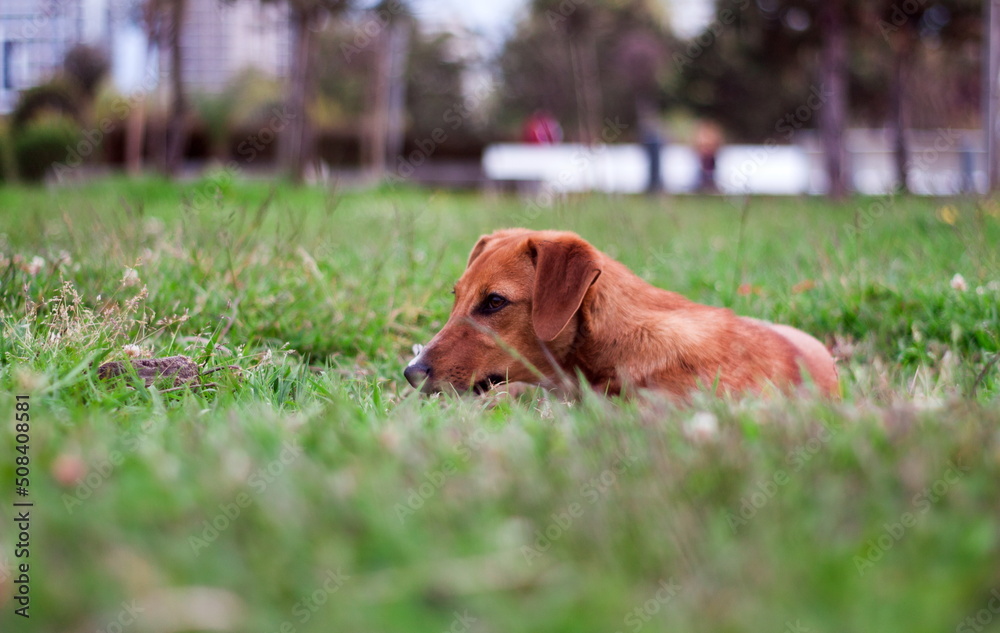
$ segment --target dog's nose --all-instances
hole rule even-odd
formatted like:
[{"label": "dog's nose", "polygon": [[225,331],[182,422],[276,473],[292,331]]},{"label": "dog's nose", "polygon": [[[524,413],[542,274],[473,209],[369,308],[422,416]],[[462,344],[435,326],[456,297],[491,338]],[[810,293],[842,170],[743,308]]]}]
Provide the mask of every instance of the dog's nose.
[{"label": "dog's nose", "polygon": [[407,366],[403,373],[409,384],[415,388],[419,388],[429,377],[431,372],[429,366],[421,362],[416,362]]}]

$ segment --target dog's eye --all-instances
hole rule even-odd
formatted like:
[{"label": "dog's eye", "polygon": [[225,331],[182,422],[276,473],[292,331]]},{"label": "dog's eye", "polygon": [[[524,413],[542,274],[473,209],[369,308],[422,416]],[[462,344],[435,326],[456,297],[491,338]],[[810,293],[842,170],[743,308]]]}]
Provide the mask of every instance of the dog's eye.
[{"label": "dog's eye", "polygon": [[508,303],[507,299],[500,295],[492,293],[487,296],[481,305],[482,312],[489,314],[496,312],[503,308]]}]

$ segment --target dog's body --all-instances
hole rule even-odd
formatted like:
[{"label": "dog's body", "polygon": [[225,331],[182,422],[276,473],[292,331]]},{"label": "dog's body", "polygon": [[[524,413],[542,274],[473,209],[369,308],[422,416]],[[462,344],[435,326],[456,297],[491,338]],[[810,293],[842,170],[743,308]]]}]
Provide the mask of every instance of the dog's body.
[{"label": "dog's body", "polygon": [[403,372],[410,383],[431,392],[447,388],[483,391],[506,380],[555,384],[579,371],[596,390],[614,394],[633,389],[655,389],[683,398],[700,388],[716,386],[719,393],[755,392],[772,385],[787,391],[801,384],[806,373],[822,394],[835,395],[840,391],[834,360],[820,341],[795,328],[737,316],[729,310],[697,304],[675,293],[653,287],[573,233],[511,229],[483,236],[472,250],[465,273],[455,286],[455,304],[449,321]]}]

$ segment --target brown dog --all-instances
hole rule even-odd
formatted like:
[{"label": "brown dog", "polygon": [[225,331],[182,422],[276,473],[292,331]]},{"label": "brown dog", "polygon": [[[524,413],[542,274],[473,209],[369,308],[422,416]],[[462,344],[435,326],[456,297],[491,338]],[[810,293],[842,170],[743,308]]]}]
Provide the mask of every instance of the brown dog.
[{"label": "brown dog", "polygon": [[715,386],[719,393],[757,392],[771,384],[786,391],[802,383],[805,372],[823,394],[834,396],[840,392],[834,360],[820,341],[795,328],[737,316],[729,310],[697,304],[677,294],[652,286],[572,232],[508,229],[483,236],[472,250],[466,270],[454,288],[455,303],[447,324],[403,371],[410,384],[429,393],[449,388],[483,392],[500,383],[518,381],[555,384],[579,371],[596,390],[614,394],[637,388],[663,390],[683,399],[697,389]]}]

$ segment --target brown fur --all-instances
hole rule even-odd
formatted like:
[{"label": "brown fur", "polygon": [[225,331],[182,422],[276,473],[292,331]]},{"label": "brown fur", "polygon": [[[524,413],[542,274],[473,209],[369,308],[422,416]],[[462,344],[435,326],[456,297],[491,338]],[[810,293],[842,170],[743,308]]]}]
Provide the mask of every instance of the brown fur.
[{"label": "brown fur", "polygon": [[[682,398],[697,389],[717,385],[718,393],[759,392],[771,384],[786,391],[802,383],[805,372],[823,394],[834,396],[840,392],[834,360],[821,342],[795,328],[737,316],[729,310],[697,304],[677,294],[651,286],[621,264],[602,253],[574,233],[509,229],[481,237],[471,252],[465,273],[455,286],[455,302],[449,321],[407,368],[406,379],[427,391],[476,389],[482,391],[501,381],[555,384],[579,371],[596,390],[612,393],[638,388],[661,390]],[[484,303],[493,293],[507,299],[506,305],[491,313]]]}]

